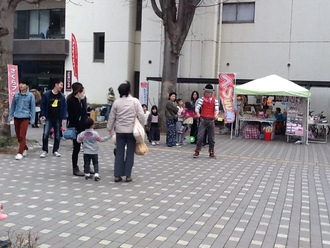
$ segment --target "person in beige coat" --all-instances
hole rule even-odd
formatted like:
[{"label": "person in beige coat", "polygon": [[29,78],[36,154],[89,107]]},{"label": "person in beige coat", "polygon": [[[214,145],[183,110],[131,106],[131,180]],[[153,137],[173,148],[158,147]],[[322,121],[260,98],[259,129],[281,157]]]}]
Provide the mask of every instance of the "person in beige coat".
[{"label": "person in beige coat", "polygon": [[[133,135],[133,127],[136,116],[143,127],[145,122],[144,112],[140,103],[138,99],[131,96],[131,87],[128,81],[122,84],[118,88],[120,98],[115,100],[113,104],[111,109],[110,114],[107,125],[107,131],[112,132],[114,128],[116,131],[116,152],[114,168],[114,181],[117,182],[122,181],[122,176],[126,176],[126,182],[132,181],[131,172],[132,174],[132,168],[134,164],[134,156],[136,141]],[[125,146],[127,146],[126,155],[125,152]]]}]

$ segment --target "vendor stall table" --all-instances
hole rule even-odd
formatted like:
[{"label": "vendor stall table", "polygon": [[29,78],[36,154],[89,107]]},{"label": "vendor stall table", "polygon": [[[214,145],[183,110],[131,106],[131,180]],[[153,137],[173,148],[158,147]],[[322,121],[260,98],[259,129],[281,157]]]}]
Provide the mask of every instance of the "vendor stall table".
[{"label": "vendor stall table", "polygon": [[271,139],[273,140],[274,139],[275,131],[275,124],[276,120],[269,119],[265,118],[249,117],[238,117],[238,121],[239,121],[238,125],[236,127],[235,132],[235,136],[237,136],[239,135],[242,128],[244,122],[251,122],[268,123],[272,128],[272,135]]}]

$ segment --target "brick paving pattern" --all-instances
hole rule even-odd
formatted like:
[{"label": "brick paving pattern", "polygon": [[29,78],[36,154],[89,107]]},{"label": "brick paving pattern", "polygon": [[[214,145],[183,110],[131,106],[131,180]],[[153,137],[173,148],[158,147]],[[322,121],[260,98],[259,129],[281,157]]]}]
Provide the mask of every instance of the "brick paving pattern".
[{"label": "brick paving pattern", "polygon": [[[145,156],[135,156],[135,164],[133,168],[133,182],[128,183],[124,182],[117,183],[113,181],[113,151],[114,146],[111,142],[99,143],[100,151],[99,157],[101,181],[97,182],[72,175],[71,162],[71,141],[62,141],[60,148],[61,157],[55,157],[50,154],[45,159],[39,158],[41,147],[34,148],[26,158],[16,162],[13,155],[0,155],[0,186],[1,192],[0,201],[9,217],[0,223],[0,237],[5,236],[9,228],[16,232],[25,232],[30,229],[40,235],[39,248],[68,247],[135,247],[139,248],[152,247],[197,247],[201,248],[214,247],[330,247],[330,219],[329,215],[330,195],[330,153],[328,144],[297,145],[280,141],[267,142],[260,140],[230,139],[228,135],[216,135],[216,159],[208,158],[207,148],[203,148],[199,158],[193,159],[194,146],[189,144],[176,148],[165,147],[163,136],[160,146],[149,146],[150,152]],[[29,129],[29,137],[41,141],[41,129]],[[81,152],[79,160],[81,170],[83,170],[83,161]],[[106,134],[106,129],[99,129],[100,134]]]}]

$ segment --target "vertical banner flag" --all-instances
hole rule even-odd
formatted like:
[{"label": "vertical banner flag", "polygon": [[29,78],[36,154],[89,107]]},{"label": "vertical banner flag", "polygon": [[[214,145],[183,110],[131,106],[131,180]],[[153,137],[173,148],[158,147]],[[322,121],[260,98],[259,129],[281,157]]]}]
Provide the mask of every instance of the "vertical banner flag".
[{"label": "vertical banner flag", "polygon": [[77,81],[79,81],[78,76],[78,48],[76,38],[74,34],[72,33],[71,41],[72,55],[72,63],[74,75],[76,77]]},{"label": "vertical banner flag", "polygon": [[7,66],[8,74],[8,85],[9,103],[9,107],[11,107],[12,101],[14,94],[18,92],[19,90],[19,85],[18,72],[18,68],[16,65],[12,65],[8,64]]},{"label": "vertical banner flag", "polygon": [[72,91],[72,72],[71,70],[67,70],[66,73],[66,91]]},{"label": "vertical banner flag", "polygon": [[220,73],[219,76],[219,95],[223,106],[224,112],[224,116],[227,123],[233,123],[235,120],[234,98],[234,93],[235,75],[234,73],[228,74],[224,73]]},{"label": "vertical banner flag", "polygon": [[144,104],[148,105],[148,82],[140,82],[140,97],[142,104]]}]

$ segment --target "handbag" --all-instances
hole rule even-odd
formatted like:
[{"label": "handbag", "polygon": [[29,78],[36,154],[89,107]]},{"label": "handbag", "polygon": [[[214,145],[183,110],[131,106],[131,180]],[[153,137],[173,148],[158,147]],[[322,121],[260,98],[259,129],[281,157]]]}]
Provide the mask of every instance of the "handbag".
[{"label": "handbag", "polygon": [[68,127],[63,133],[63,137],[66,139],[76,139],[77,137],[77,133],[75,127]]},{"label": "handbag", "polygon": [[147,154],[149,150],[146,144],[144,143],[146,142],[139,142],[141,143],[136,143],[135,152],[136,155],[143,155]]}]

